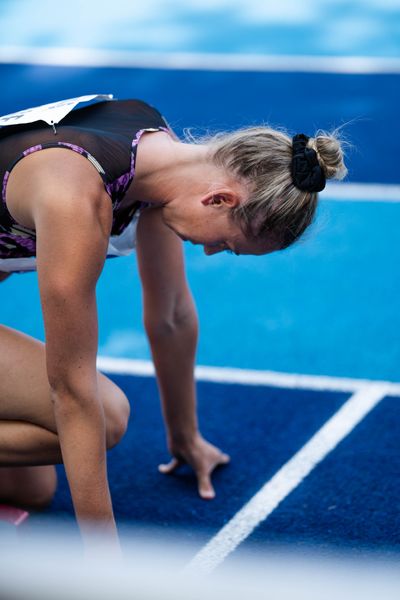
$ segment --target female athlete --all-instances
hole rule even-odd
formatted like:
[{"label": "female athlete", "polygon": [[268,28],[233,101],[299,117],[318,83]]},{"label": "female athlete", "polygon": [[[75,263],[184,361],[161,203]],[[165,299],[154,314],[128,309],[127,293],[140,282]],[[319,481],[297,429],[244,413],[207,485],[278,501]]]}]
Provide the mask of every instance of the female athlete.
[{"label": "female athlete", "polygon": [[120,441],[126,429],[130,410],[128,399],[119,387],[96,369],[97,340],[96,285],[107,256],[123,254],[136,249],[144,301],[144,325],[150,343],[159,388],[171,462],[159,469],[168,474],[185,462],[196,472],[200,497],[210,499],[215,495],[210,476],[217,466],[229,462],[229,457],[202,437],[197,424],[194,371],[198,326],[195,307],[185,276],[181,240],[202,245],[207,256],[226,250],[236,254],[262,255],[285,248],[297,240],[312,221],[319,193],[328,177],[341,178],[346,174],[341,146],[334,134],[319,133],[313,139],[301,134],[292,137],[263,125],[218,135],[196,144],[179,141],[157,109],[139,100],[108,100],[71,111],[52,127],[41,121],[6,127],[0,131],[0,175],[3,187],[0,214],[0,280],[12,273],[37,269],[45,328],[45,344],[13,329],[0,325],[0,502],[36,509],[49,505],[57,485],[55,464],[64,463],[76,516],[85,542],[93,525],[107,536],[108,544],[118,551],[119,543],[107,478],[106,451]]}]

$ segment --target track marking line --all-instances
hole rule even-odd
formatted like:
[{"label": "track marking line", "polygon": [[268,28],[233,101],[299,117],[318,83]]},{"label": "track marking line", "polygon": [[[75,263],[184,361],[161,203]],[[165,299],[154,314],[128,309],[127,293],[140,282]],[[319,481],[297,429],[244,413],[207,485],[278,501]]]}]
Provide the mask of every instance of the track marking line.
[{"label": "track marking line", "polygon": [[352,201],[367,202],[400,202],[400,185],[393,184],[351,183],[344,182],[338,183],[334,183],[328,182],[326,188],[320,196],[320,200]]},{"label": "track marking line", "polygon": [[372,384],[361,389],[352,396],[318,431],[250,500],[195,556],[186,567],[187,570],[203,573],[210,573],[251,534],[258,525],[262,523],[293,490],[298,487],[310,473],[354,428],[387,394],[387,386]]},{"label": "track marking line", "polygon": [[[334,377],[314,375],[307,375],[258,370],[250,370],[235,368],[203,366],[196,366],[195,371],[195,378],[199,381],[206,381],[218,383],[230,383],[248,385],[269,386],[282,388],[301,389],[340,392],[354,392],[371,384],[385,386],[388,396],[400,396],[400,383],[385,381]],[[97,368],[109,373],[140,376],[155,376],[155,370],[152,361],[106,357],[97,357]]]},{"label": "track marking line", "polygon": [[275,72],[305,72],[355,74],[400,74],[400,59],[396,57],[335,56],[301,55],[276,55],[229,53],[167,52],[161,52],[105,50],[92,48],[9,46],[1,46],[0,63],[31,64],[58,66],[136,68],[187,70]]}]

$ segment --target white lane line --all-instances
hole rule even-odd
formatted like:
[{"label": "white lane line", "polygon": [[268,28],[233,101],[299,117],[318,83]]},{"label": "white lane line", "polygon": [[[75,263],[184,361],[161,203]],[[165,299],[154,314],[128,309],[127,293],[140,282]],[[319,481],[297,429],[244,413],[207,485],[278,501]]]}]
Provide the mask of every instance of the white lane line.
[{"label": "white lane line", "polygon": [[155,369],[152,361],[144,360],[121,358],[98,356],[97,359],[97,368],[104,371],[111,373],[142,376],[155,376]]},{"label": "white lane line", "polygon": [[320,195],[321,200],[355,201],[368,202],[400,202],[400,185],[390,184],[374,184],[352,183],[332,183],[328,182],[326,188]]},{"label": "white lane line", "polygon": [[[400,383],[386,381],[307,375],[257,370],[250,370],[222,367],[197,366],[195,370],[195,376],[198,381],[210,381],[218,383],[231,383],[247,385],[263,385],[284,388],[317,390],[339,392],[354,392],[370,384],[385,386],[388,395],[395,396],[400,395]],[[149,361],[108,357],[97,357],[97,368],[109,373],[143,376],[155,376],[155,371],[153,363]]]},{"label": "white lane line", "polygon": [[2,46],[0,50],[0,63],[15,63],[65,66],[139,68],[227,71],[288,72],[308,72],[358,74],[400,74],[400,59],[388,57],[291,55],[273,55],[221,53],[169,52],[149,52],[106,50],[85,48],[53,47]]},{"label": "white lane line", "polygon": [[277,507],[310,473],[354,428],[387,394],[386,386],[372,384],[356,392],[324,425],[251,499],[200,551],[190,562],[187,566],[187,570],[205,573],[211,572],[252,533],[254,529],[268,517]]}]

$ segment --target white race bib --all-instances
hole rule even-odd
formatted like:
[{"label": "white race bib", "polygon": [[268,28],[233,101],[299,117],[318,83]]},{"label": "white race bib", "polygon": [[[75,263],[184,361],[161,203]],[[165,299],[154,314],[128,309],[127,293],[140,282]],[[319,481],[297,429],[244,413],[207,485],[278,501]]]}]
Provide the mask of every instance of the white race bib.
[{"label": "white race bib", "polygon": [[31,108],[26,109],[0,117],[0,128],[5,126],[31,123],[42,120],[51,125],[57,124],[80,103],[84,103],[93,104],[100,101],[113,100],[113,94],[97,95],[89,95],[68,99]]}]

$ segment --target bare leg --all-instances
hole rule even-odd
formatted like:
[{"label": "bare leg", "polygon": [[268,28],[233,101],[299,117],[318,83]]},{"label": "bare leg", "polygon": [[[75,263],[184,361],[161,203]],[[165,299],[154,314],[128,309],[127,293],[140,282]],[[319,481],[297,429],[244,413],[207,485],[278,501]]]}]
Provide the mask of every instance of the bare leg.
[{"label": "bare leg", "polygon": [[[44,344],[26,335],[0,325],[0,501],[14,502],[27,505],[37,504],[39,498],[44,506],[50,501],[56,487],[56,477],[54,464],[62,462],[61,454],[45,365],[45,349]],[[116,445],[125,432],[130,411],[128,401],[124,393],[110,380],[98,372],[100,396],[103,403],[106,422],[106,439],[108,449]]]},{"label": "bare leg", "polygon": [[57,487],[57,474],[54,466],[38,466],[34,467],[16,467],[10,468],[4,467],[0,467],[0,476],[1,502],[8,503],[28,509],[39,509],[44,508],[49,505],[53,497]]}]

